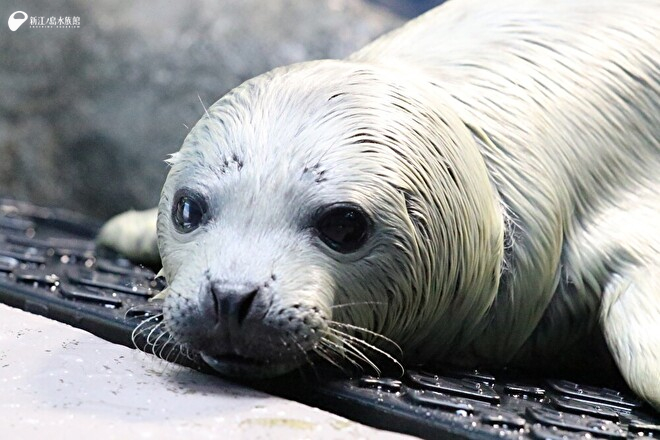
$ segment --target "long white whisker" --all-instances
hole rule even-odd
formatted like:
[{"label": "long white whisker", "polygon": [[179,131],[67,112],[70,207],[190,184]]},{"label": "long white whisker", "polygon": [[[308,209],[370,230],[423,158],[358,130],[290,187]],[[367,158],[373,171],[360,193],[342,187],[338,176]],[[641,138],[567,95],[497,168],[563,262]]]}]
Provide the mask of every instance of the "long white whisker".
[{"label": "long white whisker", "polygon": [[376,332],[374,332],[365,328],[345,323],[334,321],[328,321],[331,326],[336,325],[336,326],[345,327],[354,330],[366,333],[373,336],[383,340],[393,345],[402,356],[403,352],[399,345],[394,341]]},{"label": "long white whisker", "polygon": [[321,343],[332,352],[337,354],[340,358],[349,362],[355,367],[362,371],[363,371],[363,367],[349,356],[353,354],[345,349],[342,345],[324,338],[325,339],[321,339]]},{"label": "long white whisker", "polygon": [[[152,342],[152,337],[156,331],[160,330],[160,328],[162,324],[162,322],[160,322],[154,326],[148,334],[146,338],[147,344],[149,345],[153,345],[155,341],[154,339],[154,342]],[[160,335],[156,338],[156,340],[157,340]]]},{"label": "long white whisker", "polygon": [[370,360],[368,356],[361,351],[355,346],[350,342],[344,339],[343,344],[347,349],[349,353],[351,353],[364,362],[375,371],[377,376],[380,376],[381,372],[374,362]]},{"label": "long white whisker", "polygon": [[167,359],[163,356],[163,352],[165,348],[172,345],[177,346],[174,344],[170,344],[173,339],[173,336],[169,334],[164,332],[163,335],[168,335],[168,337],[166,341],[162,344],[159,351],[158,352],[158,357],[167,361]]},{"label": "long white whisker", "polygon": [[171,357],[173,353],[175,354],[174,358],[171,362],[176,362],[181,354],[182,354],[181,350],[181,346],[175,343],[170,344],[171,339],[169,340],[168,340],[163,348],[164,349],[169,343],[170,348],[166,356],[162,358],[169,362]]},{"label": "long white whisker", "polygon": [[[330,363],[339,369],[346,374],[348,374],[347,370],[342,366],[335,362],[330,355],[331,353],[335,353],[328,347],[321,344],[315,348],[314,347],[314,352],[323,359]],[[326,353],[326,349],[330,351],[330,353]]]},{"label": "long white whisker", "polygon": [[140,334],[146,331],[152,327],[147,326],[151,321],[159,319],[163,314],[158,314],[144,320],[139,323],[133,330],[131,334],[131,339],[136,349],[140,349],[137,344],[136,339]]},{"label": "long white whisker", "polygon": [[152,346],[152,353],[158,357],[162,359],[162,358],[159,353],[157,356],[156,351],[160,339],[167,335],[170,339],[172,337],[165,332],[161,332],[160,334],[155,340]]},{"label": "long white whisker", "polygon": [[199,100],[204,110],[207,117],[210,118],[210,116],[206,107],[202,100],[200,95],[198,93],[197,95]]},{"label": "long white whisker", "polygon": [[348,307],[352,306],[361,305],[379,305],[388,304],[385,302],[366,301],[364,302],[358,302],[350,303],[336,304],[332,306],[330,306],[331,309]]},{"label": "long white whisker", "polygon": [[[346,338],[352,341],[376,352],[384,356],[394,363],[401,371],[401,375],[405,374],[405,369],[399,361],[390,354],[383,350],[376,347],[357,337],[333,328],[328,327],[328,330],[344,338]],[[348,341],[343,341],[346,343]]]}]

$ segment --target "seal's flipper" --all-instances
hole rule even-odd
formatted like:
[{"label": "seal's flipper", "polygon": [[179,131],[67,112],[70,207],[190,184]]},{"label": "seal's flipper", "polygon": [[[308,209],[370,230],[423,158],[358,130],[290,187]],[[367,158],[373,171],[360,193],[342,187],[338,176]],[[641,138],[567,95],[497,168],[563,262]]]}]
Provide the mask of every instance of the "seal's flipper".
[{"label": "seal's flipper", "polygon": [[102,228],[97,237],[97,243],[116,251],[135,262],[155,266],[160,266],[160,258],[157,243],[156,221],[157,217],[157,208],[143,211],[128,211],[111,218]]},{"label": "seal's flipper", "polygon": [[612,281],[606,288],[603,298],[600,320],[607,343],[623,376],[633,391],[651,403],[656,409],[660,410],[660,255],[653,263],[636,268],[625,276],[615,275]]}]

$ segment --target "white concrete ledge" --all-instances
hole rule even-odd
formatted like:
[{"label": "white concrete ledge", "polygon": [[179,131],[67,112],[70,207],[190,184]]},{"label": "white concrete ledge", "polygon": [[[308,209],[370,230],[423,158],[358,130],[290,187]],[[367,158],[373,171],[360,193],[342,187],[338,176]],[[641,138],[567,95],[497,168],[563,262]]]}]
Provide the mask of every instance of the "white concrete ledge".
[{"label": "white concrete ledge", "polygon": [[0,304],[0,439],[85,439],[94,440],[117,439],[306,439],[357,439],[362,438],[395,439],[407,437],[370,428],[321,410],[275,397],[162,361],[138,351],[108,342],[86,332],[61,323]]}]

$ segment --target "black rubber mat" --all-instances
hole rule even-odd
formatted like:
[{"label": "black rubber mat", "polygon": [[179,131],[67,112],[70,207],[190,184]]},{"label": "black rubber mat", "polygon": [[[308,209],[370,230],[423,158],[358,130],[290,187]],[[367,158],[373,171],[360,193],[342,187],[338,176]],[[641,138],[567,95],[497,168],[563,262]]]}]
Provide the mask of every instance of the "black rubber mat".
[{"label": "black rubber mat", "polygon": [[[586,438],[660,438],[660,416],[620,384],[608,388],[556,378],[535,378],[509,371],[498,372],[446,369],[439,371],[409,370],[401,377],[384,377],[358,376],[348,379],[345,372],[326,372],[325,367],[291,374],[281,379],[248,384],[266,391],[324,409],[371,426],[428,438],[525,438],[548,439]],[[69,211],[42,208],[12,200],[0,199],[0,302],[82,328],[112,342],[138,348],[204,371],[211,372],[193,353],[179,353],[157,326],[143,326],[134,332],[135,328],[147,318],[154,324],[159,321],[160,304],[149,299],[165,286],[150,269],[136,266],[115,254],[96,250],[93,240],[99,225]]]}]

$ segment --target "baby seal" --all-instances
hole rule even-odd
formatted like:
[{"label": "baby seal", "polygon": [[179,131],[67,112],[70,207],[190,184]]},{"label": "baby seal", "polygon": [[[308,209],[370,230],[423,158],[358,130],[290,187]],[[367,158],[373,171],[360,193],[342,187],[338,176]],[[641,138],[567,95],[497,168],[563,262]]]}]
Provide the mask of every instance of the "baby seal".
[{"label": "baby seal", "polygon": [[[376,41],[346,59],[309,62],[276,69],[242,84],[214,104],[188,135],[180,151],[172,156],[158,211],[158,246],[169,287],[164,299],[164,323],[177,342],[196,351],[215,369],[232,376],[274,376],[319,359],[372,365],[377,354],[387,353],[405,364],[517,365],[532,368],[562,361],[573,362],[603,339],[622,376],[637,394],[660,409],[660,20],[658,0],[527,0],[452,0]],[[132,255],[136,236],[155,237],[154,211],[115,219],[102,232],[101,241]],[[123,229],[142,217],[132,235],[122,237]]]}]

